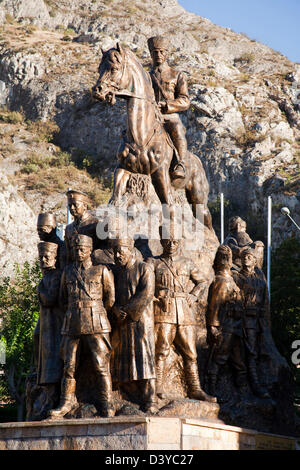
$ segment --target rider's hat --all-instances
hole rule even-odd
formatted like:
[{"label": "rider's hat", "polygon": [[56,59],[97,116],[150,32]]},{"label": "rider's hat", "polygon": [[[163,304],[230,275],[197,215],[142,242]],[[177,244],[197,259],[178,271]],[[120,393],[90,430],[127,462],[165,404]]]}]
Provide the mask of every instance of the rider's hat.
[{"label": "rider's hat", "polygon": [[168,50],[169,46],[169,40],[167,37],[161,36],[156,36],[148,39],[148,47],[150,52],[151,52],[156,49]]}]

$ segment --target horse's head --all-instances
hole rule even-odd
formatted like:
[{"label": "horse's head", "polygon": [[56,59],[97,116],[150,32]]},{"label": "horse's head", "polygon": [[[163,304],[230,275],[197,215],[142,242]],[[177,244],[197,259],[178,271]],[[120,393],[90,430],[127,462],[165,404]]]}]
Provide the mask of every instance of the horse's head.
[{"label": "horse's head", "polygon": [[125,53],[118,42],[116,48],[112,48],[105,52],[104,52],[98,69],[99,77],[96,84],[93,88],[93,97],[101,101],[105,100],[112,104],[115,104],[115,94],[118,94],[118,91],[124,87],[126,78],[124,75],[125,69]]}]

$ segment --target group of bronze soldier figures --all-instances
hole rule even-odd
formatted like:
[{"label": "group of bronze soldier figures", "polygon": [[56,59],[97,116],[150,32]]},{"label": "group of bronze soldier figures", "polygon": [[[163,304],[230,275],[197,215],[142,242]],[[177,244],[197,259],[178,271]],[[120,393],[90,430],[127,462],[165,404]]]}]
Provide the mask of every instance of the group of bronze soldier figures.
[{"label": "group of bronze soldier figures", "polygon": [[[66,226],[64,243],[56,234],[56,220],[53,214],[43,213],[38,216],[37,229],[41,241],[38,245],[40,264],[43,276],[38,286],[40,317],[35,331],[37,383],[45,388],[54,403],[59,389],[60,403],[47,413],[50,418],[63,417],[76,406],[76,385],[77,351],[80,343],[84,342],[92,359],[98,386],[97,399],[101,404],[101,416],[113,416],[112,381],[119,387],[133,382],[137,384],[142,401],[142,408],[146,413],[158,412],[157,398],[167,398],[169,392],[163,386],[166,360],[173,344],[182,356],[188,398],[216,402],[216,385],[219,371],[231,359],[236,371],[236,382],[240,389],[244,387],[248,376],[255,394],[265,398],[270,395],[260,384],[257,377],[257,339],[268,319],[268,293],[265,278],[260,268],[262,244],[251,240],[243,227],[239,227],[240,218],[235,218],[225,244],[218,248],[214,262],[215,278],[209,289],[207,317],[207,336],[211,351],[211,358],[207,372],[209,377],[210,396],[200,386],[196,344],[196,307],[205,290],[205,280],[194,262],[180,254],[180,240],[176,239],[171,231],[161,227],[160,232],[163,251],[161,256],[145,260],[135,247],[133,239],[118,237],[107,241],[99,240],[96,233],[98,221],[88,210],[88,198],[83,192],[71,190],[67,192],[68,206],[75,221]],[[190,280],[195,286],[190,290]]]}]

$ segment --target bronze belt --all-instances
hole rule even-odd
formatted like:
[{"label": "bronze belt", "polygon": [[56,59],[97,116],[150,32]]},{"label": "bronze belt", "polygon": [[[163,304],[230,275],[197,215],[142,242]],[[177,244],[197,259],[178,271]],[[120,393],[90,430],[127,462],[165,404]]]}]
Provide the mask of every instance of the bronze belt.
[{"label": "bronze belt", "polygon": [[101,303],[99,301],[95,300],[85,300],[73,302],[70,304],[70,308],[83,308],[94,307],[98,306],[102,303],[102,299],[101,298]]}]

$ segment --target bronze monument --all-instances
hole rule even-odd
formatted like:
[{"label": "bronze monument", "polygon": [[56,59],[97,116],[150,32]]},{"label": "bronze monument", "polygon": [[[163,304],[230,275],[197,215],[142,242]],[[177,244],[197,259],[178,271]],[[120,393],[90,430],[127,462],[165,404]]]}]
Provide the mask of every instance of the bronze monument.
[{"label": "bronze monument", "polygon": [[169,66],[166,59],[169,43],[168,37],[156,36],[148,39],[148,45],[152,60],[153,67],[150,73],[153,85],[156,101],[164,119],[164,126],[170,136],[177,151],[176,153],[177,161],[173,166],[171,173],[174,179],[185,177],[185,161],[187,154],[187,145],[185,135],[185,129],[177,113],[188,109],[190,105],[187,80],[184,74],[173,69]]},{"label": "bronze monument", "polygon": [[[39,251],[43,278],[38,289],[41,308],[40,325],[36,330],[38,348],[36,385],[44,389],[35,401],[32,417],[43,420],[48,412],[49,419],[125,415],[180,416],[223,419],[225,423],[250,427],[253,416],[258,429],[275,430],[276,404],[284,400],[278,379],[289,370],[273,344],[270,328],[269,296],[266,281],[262,270],[264,245],[261,241],[254,242],[246,232],[246,223],[239,217],[232,218],[224,245],[220,246],[213,229],[207,204],[209,187],[200,158],[188,151],[184,129],[178,113],[189,108],[188,88],[185,74],[167,65],[168,38],[154,35],[148,41],[153,67],[150,73],[146,72],[133,52],[118,45],[104,53],[99,68],[99,78],[93,90],[94,99],[114,104],[117,95],[127,101],[127,127],[117,153],[119,163],[115,170],[113,194],[108,209],[124,209],[131,230],[121,234],[111,229],[108,239],[99,239],[99,223],[105,223],[89,211],[89,197],[77,189],[67,191],[68,205],[74,221],[67,225],[65,233],[66,262],[57,263],[56,257],[62,245],[55,235],[55,217],[48,214],[39,215],[38,226],[40,238]],[[136,231],[132,231],[134,217],[128,208],[142,202],[142,212],[147,212],[152,201],[158,207],[154,226],[156,235],[141,240],[147,222]],[[193,223],[202,230],[196,232],[183,230],[180,236],[174,233],[175,224],[167,228],[166,220],[186,204]],[[201,387],[205,374],[209,377],[209,389]],[[139,251],[136,247],[138,243],[146,249]],[[179,224],[186,228],[184,216]],[[117,210],[111,218],[117,222]],[[184,243],[191,236],[190,245]],[[236,374],[231,374],[230,363]]]},{"label": "bronze monument", "polygon": [[61,270],[56,268],[58,244],[50,242],[39,242],[38,249],[41,269],[43,277],[39,284],[37,289],[40,306],[40,316],[34,334],[36,345],[38,344],[37,357],[37,384],[42,387],[42,392],[34,404],[34,411],[39,416],[46,417],[48,411],[56,405],[59,399],[59,389],[62,371],[62,361],[60,357],[60,351],[61,331],[63,319],[63,313],[59,304],[59,291],[61,276]]},{"label": "bronze monument", "polygon": [[164,118],[156,102],[151,78],[131,51],[123,48],[118,44],[116,48],[111,49],[104,53],[99,68],[99,78],[93,89],[94,98],[101,101],[105,100],[112,104],[115,102],[115,95],[127,100],[127,130],[118,151],[119,163],[115,170],[112,202],[117,203],[126,192],[128,182],[131,174],[149,175],[159,199],[163,207],[164,214],[168,217],[170,213],[170,208],[174,202],[172,184],[185,190],[187,200],[192,206],[194,217],[200,217],[197,208],[201,207],[201,213],[204,217],[204,222],[207,227],[212,229],[210,212],[207,206],[208,185],[205,173],[200,159],[188,151],[185,160],[185,177],[171,180],[170,169],[174,154],[174,146],[164,127]]},{"label": "bronze monument", "polygon": [[[173,343],[177,346],[183,358],[188,397],[194,399],[216,402],[215,398],[208,395],[201,389],[197,362],[195,304],[197,302],[202,289],[203,278],[193,261],[179,254],[180,242],[172,233],[164,233],[164,229],[160,226],[161,240],[163,254],[157,259],[153,261],[155,272],[155,306],[154,315],[156,343],[155,348],[157,384],[157,394],[162,398],[166,397],[163,391],[164,365]],[[189,286],[191,280],[194,286],[191,290]]]},{"label": "bronze monument", "polygon": [[137,384],[143,410],[150,413],[157,412],[155,385],[155,354],[153,308],[153,302],[155,282],[153,269],[147,264],[137,259],[133,250],[134,243],[132,239],[119,238],[115,240],[114,252],[117,269],[115,270],[116,292],[116,301],[112,311],[116,321],[113,333],[113,351],[112,372],[114,381],[122,388],[134,382]]},{"label": "bronze monument", "polygon": [[51,418],[64,416],[73,409],[76,400],[75,396],[76,382],[75,378],[76,366],[76,354],[80,343],[85,343],[89,350],[92,358],[95,372],[98,378],[98,400],[100,404],[102,416],[113,416],[111,377],[110,372],[110,365],[111,347],[109,335],[111,328],[107,315],[113,304],[115,299],[113,274],[104,265],[92,266],[91,256],[93,243],[92,238],[78,233],[72,239],[73,247],[74,263],[67,266],[63,272],[61,281],[60,294],[61,303],[65,306],[65,314],[61,333],[63,337],[61,347],[64,364],[63,375],[61,385],[61,398],[59,407],[49,412]]},{"label": "bronze monument", "polygon": [[211,350],[210,352],[211,360],[209,364],[208,371],[210,386],[210,393],[215,395],[218,376],[224,366],[230,358],[236,372],[236,380],[237,386],[243,390],[246,382],[246,376],[247,372],[245,364],[243,341],[243,327],[242,322],[243,314],[240,290],[235,283],[233,279],[231,270],[232,266],[232,253],[230,248],[225,245],[221,245],[218,249],[214,263],[215,275],[215,279],[211,285],[209,291],[207,320],[208,338]]},{"label": "bronze monument", "polygon": [[243,319],[244,341],[246,349],[247,364],[251,385],[254,393],[262,398],[266,398],[270,397],[268,391],[260,384],[257,373],[258,345],[259,336],[263,334],[263,330],[266,324],[269,320],[269,298],[266,280],[262,272],[255,269],[257,262],[255,251],[250,248],[245,248],[241,254],[241,259],[242,267],[240,273],[233,272],[234,279],[241,291],[243,310]]}]

